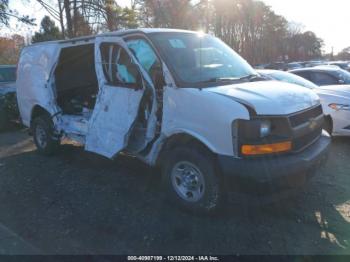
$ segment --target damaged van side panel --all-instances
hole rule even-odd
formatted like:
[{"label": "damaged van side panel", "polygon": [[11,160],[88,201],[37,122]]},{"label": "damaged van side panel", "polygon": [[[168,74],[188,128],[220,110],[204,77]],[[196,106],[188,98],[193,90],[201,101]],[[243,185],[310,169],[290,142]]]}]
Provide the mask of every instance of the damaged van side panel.
[{"label": "damaged van side panel", "polygon": [[[128,139],[129,131],[137,116],[139,101],[141,100],[143,93],[137,92],[132,93],[128,90],[124,89],[104,88],[100,93],[91,119],[89,124],[88,133],[86,139],[85,150],[98,153],[107,157],[111,158],[118,152],[126,147]],[[121,107],[127,110],[122,112],[118,110]]]},{"label": "damaged van side panel", "polygon": [[49,81],[51,70],[57,58],[59,49],[57,43],[48,43],[50,44],[38,45],[34,45],[23,49],[18,66],[18,77],[16,82],[17,90],[18,104],[23,124],[30,127],[31,116],[32,110],[35,105],[39,105],[44,108],[50,113],[52,114],[56,113],[57,109],[55,105],[54,94],[52,87],[49,85]]},{"label": "damaged van side panel", "polygon": [[102,155],[111,158],[127,146],[129,136],[129,132],[137,118],[140,102],[144,94],[144,89],[135,90],[135,89],[119,86],[113,86],[107,83],[102,64],[102,56],[100,46],[103,43],[117,44],[128,52],[124,41],[118,37],[97,37],[95,44],[95,66],[99,87],[99,91],[95,107],[89,123],[88,132],[86,139],[85,149]]}]

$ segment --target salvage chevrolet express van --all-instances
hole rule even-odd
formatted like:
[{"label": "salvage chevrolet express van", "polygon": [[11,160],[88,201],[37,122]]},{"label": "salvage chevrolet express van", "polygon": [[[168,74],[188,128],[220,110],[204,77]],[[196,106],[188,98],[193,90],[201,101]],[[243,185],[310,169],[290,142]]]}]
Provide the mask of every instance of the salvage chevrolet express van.
[{"label": "salvage chevrolet express van", "polygon": [[212,36],[189,31],[162,29],[142,29],[113,32],[95,36],[36,44],[24,48],[19,59],[17,86],[19,108],[23,123],[31,129],[38,152],[48,155],[54,153],[63,137],[83,144],[85,149],[112,159],[121,152],[133,155],[152,166],[160,166],[166,194],[177,203],[186,208],[199,211],[213,211],[223,199],[225,180],[234,177],[248,178],[261,183],[290,178],[312,172],[324,158],[331,139],[322,130],[323,114],[318,95],[305,88],[275,81],[265,81],[254,71],[250,65],[220,40]]}]

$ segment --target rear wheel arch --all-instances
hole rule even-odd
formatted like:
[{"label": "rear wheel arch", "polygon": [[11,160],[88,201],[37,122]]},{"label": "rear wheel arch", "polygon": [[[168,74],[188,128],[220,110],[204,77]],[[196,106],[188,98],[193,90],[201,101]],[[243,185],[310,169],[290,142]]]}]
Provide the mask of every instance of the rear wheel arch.
[{"label": "rear wheel arch", "polygon": [[39,105],[35,105],[32,110],[31,115],[30,124],[32,128],[32,126],[33,120],[38,117],[43,115],[47,115],[50,116],[50,113],[43,107]]}]

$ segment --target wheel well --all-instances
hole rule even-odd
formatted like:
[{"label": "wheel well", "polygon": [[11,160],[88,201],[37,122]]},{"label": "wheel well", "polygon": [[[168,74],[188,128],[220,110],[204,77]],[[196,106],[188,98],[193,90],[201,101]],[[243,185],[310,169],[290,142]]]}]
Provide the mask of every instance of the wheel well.
[{"label": "wheel well", "polygon": [[44,114],[50,115],[48,111],[42,107],[38,105],[34,106],[34,107],[32,111],[31,118],[31,124],[32,126],[32,121],[36,118],[42,115],[46,115]]},{"label": "wheel well", "polygon": [[213,154],[213,152],[202,142],[198,139],[188,134],[184,133],[178,133],[180,134],[175,134],[167,138],[163,145],[156,162],[156,165],[159,166],[162,161],[166,151],[168,151],[178,146],[185,146],[185,145],[189,147],[197,147],[204,151],[208,153]]}]

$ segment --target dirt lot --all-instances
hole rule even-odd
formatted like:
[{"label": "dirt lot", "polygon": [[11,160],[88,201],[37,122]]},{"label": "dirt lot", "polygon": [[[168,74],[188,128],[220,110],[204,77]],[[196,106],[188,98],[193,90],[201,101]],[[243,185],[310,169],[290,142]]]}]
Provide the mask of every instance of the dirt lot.
[{"label": "dirt lot", "polygon": [[325,168],[315,177],[306,191],[300,194],[298,198],[271,205],[250,205],[248,200],[241,199],[239,204],[229,204],[223,214],[215,217],[197,217],[175,209],[162,199],[157,170],[149,168],[136,160],[124,157],[111,161],[87,153],[77,146],[65,145],[57,156],[48,158],[37,154],[31,139],[24,130],[14,130],[0,134],[0,254],[175,254],[350,254],[350,139],[344,138],[334,139],[331,150],[331,156]]}]

